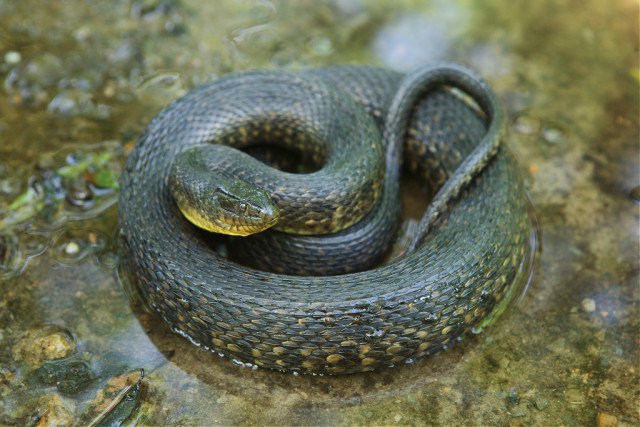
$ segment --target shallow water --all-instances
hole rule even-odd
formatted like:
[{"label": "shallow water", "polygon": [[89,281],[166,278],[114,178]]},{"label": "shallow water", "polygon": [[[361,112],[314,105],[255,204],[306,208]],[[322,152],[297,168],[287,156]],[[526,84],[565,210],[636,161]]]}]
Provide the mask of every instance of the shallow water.
[{"label": "shallow water", "polygon": [[[0,72],[3,82],[0,99],[0,358],[0,424],[14,424],[103,420],[153,424],[569,424],[640,424],[638,274],[640,200],[639,135],[638,3],[632,0],[572,2],[436,1],[365,2],[354,0],[283,2],[212,2],[153,0],[102,2],[0,1]],[[297,376],[243,368],[190,345],[137,303],[131,305],[115,274],[117,255],[116,223],[117,176],[138,135],[158,110],[193,86],[223,73],[258,67],[294,68],[341,63],[373,63],[405,71],[435,60],[453,60],[475,68],[494,86],[511,118],[508,145],[519,159],[539,219],[543,248],[533,285],[520,303],[479,335],[469,337],[453,349],[409,365],[367,374],[336,377]],[[64,367],[54,361],[66,356]]]}]

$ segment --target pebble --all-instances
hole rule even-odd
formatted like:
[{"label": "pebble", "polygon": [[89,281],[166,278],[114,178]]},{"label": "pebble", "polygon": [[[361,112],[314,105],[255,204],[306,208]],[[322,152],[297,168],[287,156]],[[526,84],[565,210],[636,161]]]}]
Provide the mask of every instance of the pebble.
[{"label": "pebble", "polygon": [[539,120],[533,117],[525,115],[520,115],[515,121],[513,127],[516,132],[522,134],[529,135],[533,135],[539,132],[541,125]]},{"label": "pebble", "polygon": [[39,399],[36,403],[34,413],[30,414],[30,418],[38,421],[33,425],[40,426],[73,425],[75,420],[74,414],[75,409],[72,403],[62,399],[61,397],[55,394],[48,394]]},{"label": "pebble", "polygon": [[65,117],[81,116],[98,120],[105,120],[109,118],[111,114],[111,107],[105,104],[95,104],[90,93],[75,89],[64,90],[57,94],[48,104],[47,109],[50,113]]},{"label": "pebble", "polygon": [[542,397],[536,397],[534,401],[534,404],[537,409],[541,411],[542,411],[547,408],[548,404],[549,406],[549,401],[546,399]]},{"label": "pebble", "polygon": [[510,412],[511,416],[515,418],[522,418],[526,421],[528,421],[530,417],[530,411],[528,408],[526,403],[522,402],[513,407],[511,411]]},{"label": "pebble", "polygon": [[5,53],[4,58],[5,63],[12,65],[14,65],[20,62],[22,58],[20,53],[16,51],[9,51]]},{"label": "pebble", "polygon": [[88,403],[79,420],[78,425],[124,425],[125,420],[130,417],[139,404],[140,392],[140,384],[144,376],[144,371],[140,369],[124,373],[111,378],[102,389],[98,391],[94,399]]},{"label": "pebble", "polygon": [[74,358],[67,358],[46,362],[36,371],[38,377],[42,383],[49,385],[55,385],[60,392],[65,395],[72,395],[81,391],[96,378],[87,362]]},{"label": "pebble", "polygon": [[516,405],[520,402],[520,398],[517,390],[515,389],[511,389],[507,395],[507,399],[508,403],[512,405]]},{"label": "pebble", "polygon": [[597,414],[596,421],[596,425],[599,427],[617,427],[618,425],[618,420],[616,416],[605,412],[600,412]]},{"label": "pebble", "polygon": [[586,298],[582,300],[581,304],[583,311],[588,312],[586,313],[591,313],[595,312],[596,308],[596,304],[594,300],[590,298]]},{"label": "pebble", "polygon": [[71,334],[66,331],[56,327],[46,327],[38,330],[32,330],[26,333],[24,337],[15,344],[12,349],[13,357],[18,361],[23,361],[28,364],[37,367],[41,366],[45,361],[63,358],[75,352],[76,344]]},{"label": "pebble", "polygon": [[564,132],[560,129],[550,126],[548,126],[543,128],[542,132],[542,136],[545,141],[551,144],[556,144],[560,142],[564,139]]},{"label": "pebble", "polygon": [[402,415],[398,414],[397,413],[394,417],[394,422],[399,423],[402,419]]},{"label": "pebble", "polygon": [[80,248],[78,244],[77,243],[72,241],[72,242],[67,243],[64,250],[66,255],[75,255],[79,252]]}]

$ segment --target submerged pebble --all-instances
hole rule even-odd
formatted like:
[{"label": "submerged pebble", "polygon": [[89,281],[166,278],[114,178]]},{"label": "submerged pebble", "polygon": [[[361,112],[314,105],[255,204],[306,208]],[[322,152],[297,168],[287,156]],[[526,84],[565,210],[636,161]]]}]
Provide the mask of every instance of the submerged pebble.
[{"label": "submerged pebble", "polygon": [[542,397],[536,397],[534,401],[534,404],[537,409],[541,411],[545,410],[548,406],[549,405],[549,401],[546,398]]},{"label": "submerged pebble", "polygon": [[515,418],[521,418],[526,422],[530,421],[531,413],[526,403],[522,402],[514,406],[510,412],[511,416]]},{"label": "submerged pebble", "polygon": [[519,116],[518,116],[514,122],[513,126],[514,132],[527,135],[533,135],[538,133],[541,127],[540,120],[532,116],[524,114]]},{"label": "submerged pebble", "polygon": [[22,58],[20,53],[16,51],[9,51],[5,53],[4,58],[5,63],[12,65],[14,65],[20,62]]},{"label": "submerged pebble", "polygon": [[542,129],[542,134],[541,132],[542,137],[547,143],[554,144],[560,143],[565,137],[565,132],[560,128],[553,125],[545,125]]},{"label": "submerged pebble", "polygon": [[592,313],[596,311],[596,301],[590,298],[586,298],[582,300],[581,304],[583,311],[588,313]]},{"label": "submerged pebble", "polygon": [[59,236],[55,242],[56,252],[55,258],[60,262],[66,264],[74,264],[82,261],[94,255],[99,253],[105,248],[107,239],[104,235],[96,231],[80,229],[68,229]]},{"label": "submerged pebble", "polygon": [[512,389],[508,392],[507,396],[507,400],[508,404],[512,405],[516,405],[520,402],[520,398],[517,390],[516,389]]},{"label": "submerged pebble", "polygon": [[25,413],[19,416],[22,420],[23,425],[48,426],[62,426],[73,425],[75,420],[74,414],[75,410],[75,404],[71,401],[63,398],[56,394],[47,394],[27,404]]},{"label": "submerged pebble", "polygon": [[617,427],[618,425],[618,420],[616,416],[615,415],[604,412],[599,412],[597,415],[596,419],[596,423],[597,427]]},{"label": "submerged pebble", "polygon": [[82,116],[93,119],[101,120],[105,120],[109,118],[111,114],[111,107],[103,104],[97,104],[93,101],[93,97],[90,93],[75,89],[71,89],[60,92],[52,99],[47,108],[50,113],[65,117]]},{"label": "submerged pebble", "polygon": [[96,377],[86,361],[75,358],[68,358],[45,362],[36,372],[38,379],[43,383],[49,385],[56,385],[57,389],[63,394],[68,395],[76,394],[88,386]]},{"label": "submerged pebble", "polygon": [[42,365],[45,361],[63,358],[68,356],[75,352],[76,348],[76,343],[71,333],[62,328],[54,326],[48,326],[40,329],[31,330],[25,333],[23,337],[13,346],[12,351],[13,356],[16,361],[22,361],[29,365],[37,367]]},{"label": "submerged pebble", "polygon": [[144,377],[144,370],[135,370],[110,378],[106,386],[97,393],[95,398],[91,401],[81,418],[81,424],[100,425],[122,425],[132,414],[137,407],[141,396],[141,382]]},{"label": "submerged pebble", "polygon": [[65,254],[70,255],[76,255],[80,250],[80,246],[75,242],[73,241],[68,243],[64,246],[64,250]]}]

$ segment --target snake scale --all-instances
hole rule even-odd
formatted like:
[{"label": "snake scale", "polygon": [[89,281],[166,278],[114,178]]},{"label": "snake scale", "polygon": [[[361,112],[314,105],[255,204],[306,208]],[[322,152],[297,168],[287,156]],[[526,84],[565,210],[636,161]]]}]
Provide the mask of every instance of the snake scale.
[{"label": "snake scale", "polygon": [[[199,87],[166,108],[151,122],[131,154],[122,177],[119,216],[126,263],[147,303],[177,332],[202,346],[246,365],[297,372],[327,374],[361,372],[405,362],[439,351],[482,321],[507,294],[529,259],[531,222],[526,195],[515,162],[501,143],[504,136],[504,118],[491,89],[467,69],[445,64],[405,75],[375,67],[346,66],[296,72],[250,72],[226,76]],[[384,182],[371,192],[379,192],[373,209],[351,227],[324,235],[296,235],[270,230],[237,241],[235,250],[263,269],[253,269],[216,252],[218,239],[194,226],[181,213],[169,192],[169,172],[177,156],[196,146],[213,142],[242,147],[260,138],[303,150],[311,134],[332,137],[333,129],[320,129],[304,120],[327,119],[333,127],[376,138],[371,125],[381,134]],[[369,241],[373,237],[393,238],[398,231],[400,169],[402,162],[437,193],[423,217],[407,255],[363,271],[372,261],[379,262],[390,244]],[[335,103],[362,111],[336,114],[329,111]],[[311,161],[321,163],[328,153],[319,149],[309,154]],[[351,167],[360,173],[377,168],[365,161]],[[269,109],[275,104],[281,109],[276,115]]]}]

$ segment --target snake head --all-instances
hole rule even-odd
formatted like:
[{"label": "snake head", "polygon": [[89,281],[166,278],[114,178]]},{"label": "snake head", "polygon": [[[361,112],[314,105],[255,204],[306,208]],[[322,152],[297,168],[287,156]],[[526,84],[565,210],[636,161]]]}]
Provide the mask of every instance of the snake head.
[{"label": "snake head", "polygon": [[178,156],[173,164],[169,176],[169,188],[176,204],[184,216],[196,226],[211,232],[237,236],[245,236],[263,231],[277,223],[280,211],[267,192],[252,184],[239,178],[217,173],[199,162],[194,160],[193,153],[188,152]]},{"label": "snake head", "polygon": [[212,206],[215,206],[215,221],[218,227],[225,230],[208,230],[226,234],[244,236],[260,232],[276,224],[279,216],[278,208],[267,192],[241,179],[234,179],[224,183],[218,182],[211,198]]}]

